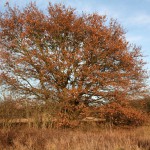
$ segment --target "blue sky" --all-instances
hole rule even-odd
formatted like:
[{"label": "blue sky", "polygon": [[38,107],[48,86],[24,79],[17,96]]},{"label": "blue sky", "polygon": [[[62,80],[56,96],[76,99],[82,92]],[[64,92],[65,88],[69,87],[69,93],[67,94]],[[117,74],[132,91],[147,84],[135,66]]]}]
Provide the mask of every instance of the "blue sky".
[{"label": "blue sky", "polygon": [[[144,59],[147,63],[148,64],[144,66],[148,71],[149,75],[150,73],[150,0],[123,0],[125,1],[117,0],[34,0],[39,8],[43,10],[46,10],[47,5],[48,7],[48,2],[57,3],[62,3],[68,6],[72,6],[74,8],[80,13],[80,12],[84,12],[91,13],[96,12],[103,15],[117,19],[118,21],[124,28],[127,32],[126,37],[128,41],[142,47],[142,52],[145,57]],[[22,7],[23,7],[27,4],[33,0],[0,0],[0,11],[3,11],[5,7],[4,6],[6,2],[9,2],[10,6],[12,6],[16,5]],[[150,85],[150,79],[146,82]]]}]

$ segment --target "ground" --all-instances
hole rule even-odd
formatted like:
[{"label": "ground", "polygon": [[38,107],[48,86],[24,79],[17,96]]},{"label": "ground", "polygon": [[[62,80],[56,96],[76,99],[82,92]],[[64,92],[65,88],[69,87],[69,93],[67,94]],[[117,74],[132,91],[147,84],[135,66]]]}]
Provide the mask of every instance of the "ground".
[{"label": "ground", "polygon": [[0,132],[0,150],[42,150],[40,149],[47,150],[150,150],[150,126],[144,126],[135,128],[129,127],[131,128],[114,128],[110,126],[111,127],[101,128],[93,128],[71,129],[44,129],[28,128],[24,128],[20,127],[9,129],[1,129]]}]

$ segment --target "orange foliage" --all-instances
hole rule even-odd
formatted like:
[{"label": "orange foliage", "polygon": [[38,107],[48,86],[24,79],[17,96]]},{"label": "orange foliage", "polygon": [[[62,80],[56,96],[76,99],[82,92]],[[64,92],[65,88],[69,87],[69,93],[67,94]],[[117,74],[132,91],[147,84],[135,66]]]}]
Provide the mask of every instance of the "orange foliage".
[{"label": "orange foliage", "polygon": [[[125,38],[125,33],[121,26],[113,19],[108,22],[106,16],[102,16],[98,14],[86,14],[78,15],[73,8],[67,8],[60,4],[49,4],[48,9],[48,13],[46,14],[39,10],[36,5],[32,3],[22,10],[18,8],[11,8],[8,6],[7,11],[0,15],[0,67],[0,80],[2,85],[3,83],[8,90],[14,90],[17,94],[24,95],[29,98],[33,99],[41,100],[46,103],[50,101],[62,104],[62,110],[64,105],[66,106],[69,113],[73,115],[78,112],[77,107],[83,103],[85,106],[102,104],[103,102],[122,101],[126,101],[128,97],[136,92],[139,92],[144,85],[145,72],[142,68],[144,64],[141,58],[140,48],[136,46],[132,46]],[[128,112],[117,107],[123,114]]]},{"label": "orange foliage", "polygon": [[142,125],[146,122],[147,116],[147,114],[142,112],[143,111],[137,110],[136,109],[129,106],[130,105],[125,105],[123,106],[118,103],[114,102],[110,104],[108,104],[108,105],[101,109],[101,113],[103,113],[104,119],[105,117],[107,121],[115,125],[127,125],[138,126]]}]

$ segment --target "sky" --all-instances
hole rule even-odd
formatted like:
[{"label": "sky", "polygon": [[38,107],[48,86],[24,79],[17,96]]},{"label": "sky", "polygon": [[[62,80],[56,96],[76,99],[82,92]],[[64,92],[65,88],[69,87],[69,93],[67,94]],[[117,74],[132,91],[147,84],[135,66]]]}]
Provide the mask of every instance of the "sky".
[{"label": "sky", "polygon": [[[127,33],[126,34],[126,38],[129,42],[141,47],[142,48],[142,52],[144,56],[144,61],[147,63],[144,68],[148,71],[148,75],[150,75],[150,23],[150,0],[123,0],[125,1],[119,0],[35,0],[34,1],[40,9],[44,11],[46,10],[49,2],[54,3],[61,3],[71,7],[75,8],[78,13],[86,12],[87,13],[92,13],[96,12],[101,15],[107,15],[108,18],[112,18],[117,19],[117,20],[123,27]],[[10,7],[11,6],[18,6],[22,8],[32,1],[34,0],[32,0],[0,0],[0,11],[4,11],[6,2],[9,2]],[[150,86],[150,76],[146,83]]]}]

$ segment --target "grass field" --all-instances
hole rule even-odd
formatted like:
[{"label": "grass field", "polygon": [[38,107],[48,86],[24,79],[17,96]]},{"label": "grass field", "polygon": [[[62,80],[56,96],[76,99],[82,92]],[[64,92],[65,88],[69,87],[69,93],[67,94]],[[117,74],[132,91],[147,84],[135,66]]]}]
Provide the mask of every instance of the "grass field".
[{"label": "grass field", "polygon": [[97,129],[99,128],[91,129],[88,128],[72,130],[70,129],[46,129],[24,128],[5,129],[1,129],[0,132],[0,150],[150,150],[150,127],[147,126],[143,127],[145,126],[136,128],[120,129],[122,128],[116,129],[109,128]]}]

